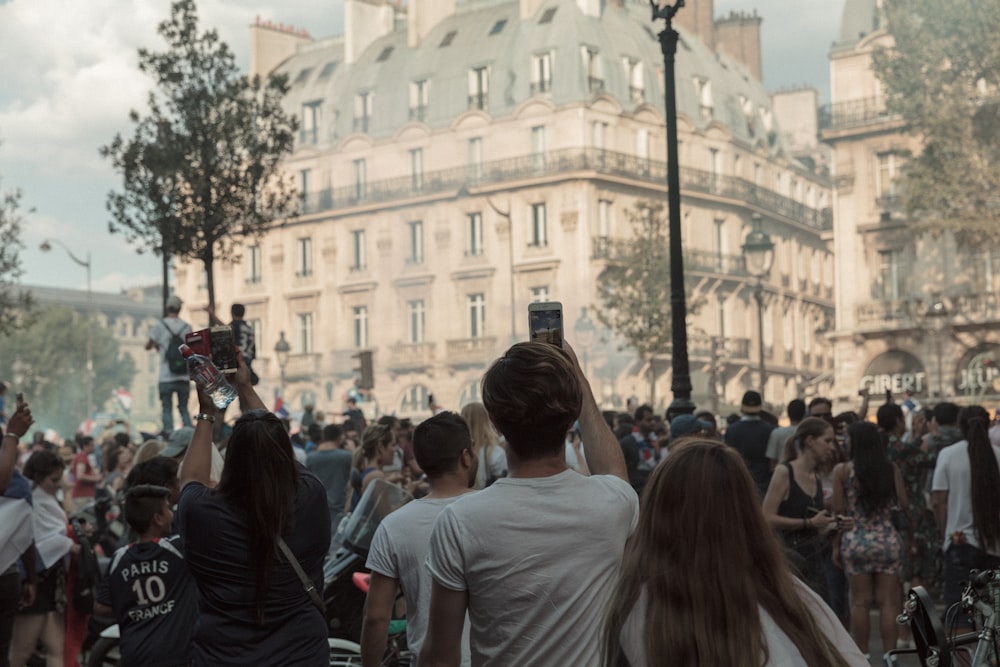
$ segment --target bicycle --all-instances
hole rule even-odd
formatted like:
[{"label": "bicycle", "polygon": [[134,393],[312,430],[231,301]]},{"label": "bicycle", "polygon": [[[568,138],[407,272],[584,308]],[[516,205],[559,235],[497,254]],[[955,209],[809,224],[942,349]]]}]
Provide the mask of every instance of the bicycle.
[{"label": "bicycle", "polygon": [[[382,667],[411,667],[414,655],[406,648],[406,622],[404,618],[390,620],[388,631],[388,639],[385,653],[381,662]],[[356,667],[361,665],[361,652],[360,645],[348,640],[337,638],[329,638],[330,652],[330,667]],[[370,573],[357,572],[352,575],[352,582],[358,590],[367,595],[370,583]]]},{"label": "bicycle", "polygon": [[1000,570],[973,570],[959,601],[946,612],[945,619],[953,618],[952,626],[959,610],[967,611],[976,620],[977,631],[954,636],[950,630],[947,634],[939,622],[932,599],[923,587],[914,587],[908,594],[903,606],[903,611],[897,618],[898,624],[910,626],[916,649],[888,651],[884,658],[887,667],[900,664],[898,657],[916,654],[922,667],[951,667],[955,665],[974,667],[985,667],[995,664],[1000,657],[1000,636],[997,631],[1000,626]]}]

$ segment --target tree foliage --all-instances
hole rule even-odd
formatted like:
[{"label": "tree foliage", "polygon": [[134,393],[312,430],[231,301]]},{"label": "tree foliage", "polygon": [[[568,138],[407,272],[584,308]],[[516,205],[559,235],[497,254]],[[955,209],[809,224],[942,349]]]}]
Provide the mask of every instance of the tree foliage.
[{"label": "tree foliage", "polygon": [[112,216],[111,233],[122,233],[142,251],[149,250],[164,256],[179,256],[203,262],[208,278],[209,303],[214,307],[214,262],[233,258],[243,236],[258,237],[272,221],[294,213],[295,188],[279,168],[280,161],[292,148],[298,121],[284,112],[281,102],[289,87],[286,75],[248,77],[239,73],[233,53],[214,30],[199,32],[195,0],[179,0],[172,5],[171,17],[157,28],[169,46],[165,52],[139,51],[139,69],[153,78],[156,85],[148,100],[148,114],[129,113],[136,130],[128,141],[119,134],[100,151],[123,177],[123,190],[109,193],[107,205]]},{"label": "tree foliage", "polygon": [[[21,195],[19,190],[4,191],[0,180],[0,313],[25,312],[31,303],[30,293],[17,287],[17,280],[22,274],[19,252],[24,247],[21,240],[22,220],[19,210]],[[13,317],[0,317],[0,334],[9,333],[20,320]]]},{"label": "tree foliage", "polygon": [[[645,201],[625,211],[632,230],[631,238],[611,242],[608,248],[608,262],[598,279],[598,296],[601,306],[596,313],[599,321],[637,351],[643,360],[670,353],[672,340],[670,293],[670,275],[668,223],[663,202]],[[688,313],[695,313],[700,304],[691,302],[689,294]]]},{"label": "tree foliage", "polygon": [[903,195],[908,213],[926,230],[955,232],[959,237],[980,242],[985,238],[1000,239],[1000,42],[1000,3],[993,1],[885,0],[883,7],[885,24],[895,46],[877,51],[874,69],[886,92],[887,109],[904,117],[909,131],[922,142],[922,151],[907,163]]},{"label": "tree foliage", "polygon": [[[64,435],[72,435],[87,413],[87,384],[86,350],[87,326],[91,329],[94,374],[93,391],[95,407],[99,410],[117,387],[129,388],[136,371],[135,363],[129,354],[122,355],[112,330],[95,322],[88,323],[82,315],[65,306],[53,306],[38,310],[27,326],[0,338],[0,377],[21,381],[11,390],[23,392],[30,403],[38,428],[54,428]],[[15,373],[17,361],[22,367]]]}]

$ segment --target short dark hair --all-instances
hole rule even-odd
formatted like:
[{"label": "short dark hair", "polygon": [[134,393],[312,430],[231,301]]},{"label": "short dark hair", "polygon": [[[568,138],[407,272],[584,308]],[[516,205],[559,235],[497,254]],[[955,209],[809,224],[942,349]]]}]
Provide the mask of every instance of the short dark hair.
[{"label": "short dark hair", "polygon": [[879,407],[877,411],[877,426],[885,431],[892,431],[897,427],[898,421],[904,418],[902,409],[900,405],[893,403],[886,403]]},{"label": "short dark hair", "polygon": [[124,510],[126,520],[133,530],[142,535],[148,532],[154,518],[163,510],[164,504],[170,497],[171,491],[162,486],[147,484],[141,484],[129,488],[125,495],[125,505]]},{"label": "short dark hair", "polygon": [[957,423],[959,418],[960,410],[959,406],[951,402],[942,402],[935,405],[933,409],[933,416],[939,425],[953,425]]},{"label": "short dark hair", "polygon": [[133,466],[126,477],[124,486],[126,490],[134,486],[143,485],[154,485],[164,487],[168,487],[177,480],[179,464],[175,459],[158,455]]},{"label": "short dark hair", "polygon": [[467,449],[471,450],[473,445],[467,421],[455,413],[444,411],[420,423],[415,430],[413,440],[413,452],[419,466],[432,481],[441,476],[455,471],[462,453]]},{"label": "short dark hair", "polygon": [[540,342],[517,343],[494,362],[483,377],[481,391],[482,401],[493,423],[504,436],[509,446],[520,459],[538,459],[564,452],[566,434],[571,424],[578,418],[582,404],[582,388],[574,368],[565,353],[556,346]]},{"label": "short dark hair", "polygon": [[824,404],[830,407],[832,412],[832,402],[830,399],[823,397],[815,397],[809,402],[808,406],[808,410],[811,415],[813,407],[819,405]]},{"label": "short dark hair", "polygon": [[36,484],[39,483],[57,471],[65,470],[65,463],[56,453],[48,449],[41,449],[32,453],[24,466],[23,472],[24,476]]},{"label": "short dark hair", "polygon": [[312,423],[307,428],[307,432],[309,439],[315,441],[320,439],[322,435],[322,427],[317,423]]},{"label": "short dark hair", "polygon": [[645,418],[648,415],[654,412],[653,407],[647,404],[643,404],[636,408],[634,412],[634,421],[638,422]]},{"label": "short dark hair", "polygon": [[799,422],[804,418],[807,410],[804,400],[796,398],[790,401],[787,405],[786,410],[789,420],[793,422]]},{"label": "short dark hair", "polygon": [[328,424],[323,427],[322,434],[322,441],[337,441],[343,436],[344,430],[340,425],[334,424]]},{"label": "short dark hair", "polygon": [[245,314],[245,305],[238,303],[233,303],[230,310],[232,317],[237,318],[243,318]]}]

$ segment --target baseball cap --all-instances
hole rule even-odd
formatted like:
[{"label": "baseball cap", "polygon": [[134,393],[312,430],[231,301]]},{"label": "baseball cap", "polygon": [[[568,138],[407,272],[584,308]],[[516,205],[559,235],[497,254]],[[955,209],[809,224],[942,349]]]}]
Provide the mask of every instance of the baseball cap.
[{"label": "baseball cap", "polygon": [[708,430],[712,428],[712,424],[703,420],[698,419],[693,415],[687,414],[683,414],[674,418],[670,423],[670,434],[671,440],[692,434],[699,430]]},{"label": "baseball cap", "polygon": [[194,434],[194,428],[186,426],[176,430],[170,435],[167,446],[160,452],[161,456],[172,458],[183,454],[189,446]]}]

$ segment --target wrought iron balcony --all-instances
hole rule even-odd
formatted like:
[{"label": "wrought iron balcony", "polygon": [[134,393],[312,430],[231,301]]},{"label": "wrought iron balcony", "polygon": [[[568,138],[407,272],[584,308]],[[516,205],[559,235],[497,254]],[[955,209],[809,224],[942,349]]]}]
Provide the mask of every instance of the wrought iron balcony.
[{"label": "wrought iron balcony", "polygon": [[819,115],[820,129],[831,129],[835,130],[859,127],[876,122],[881,122],[900,117],[887,111],[884,97],[872,97],[835,103],[822,107]]},{"label": "wrought iron balcony", "polygon": [[[723,254],[705,250],[685,249],[684,254],[684,267],[686,272],[713,274],[744,278],[749,276],[746,266],[746,261],[744,255]],[[593,247],[592,258],[614,260],[625,255],[629,252],[629,247],[634,241],[626,239],[599,236],[592,239]]]}]

